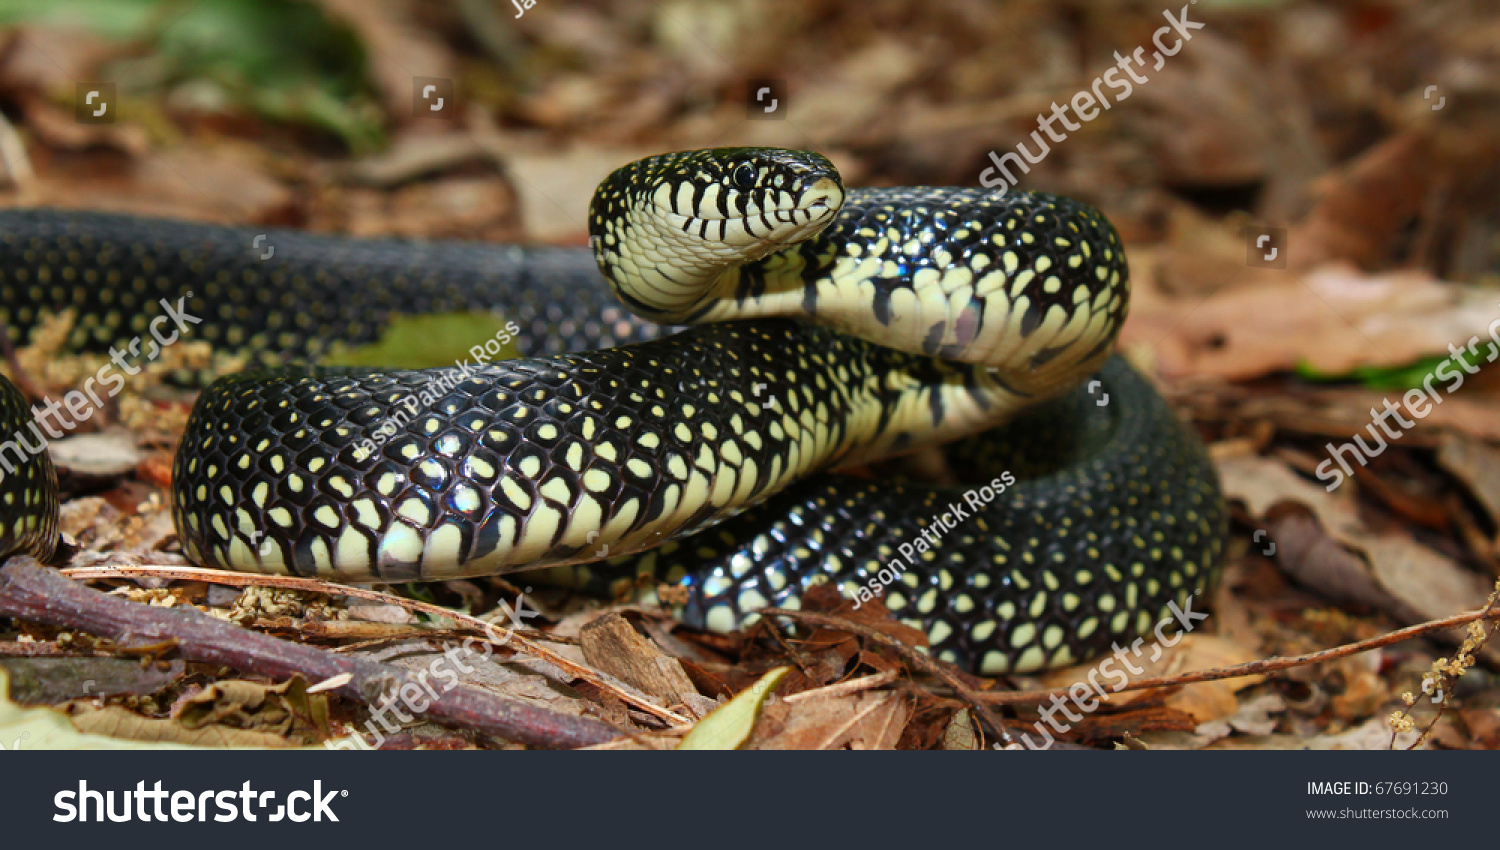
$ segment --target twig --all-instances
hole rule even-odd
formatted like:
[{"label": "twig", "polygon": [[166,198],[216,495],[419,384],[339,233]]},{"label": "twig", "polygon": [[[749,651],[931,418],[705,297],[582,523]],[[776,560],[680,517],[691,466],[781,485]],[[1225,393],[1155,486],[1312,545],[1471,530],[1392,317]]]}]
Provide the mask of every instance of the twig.
[{"label": "twig", "polygon": [[889,670],[884,672],[841,682],[790,695],[782,698],[782,702],[793,703],[807,700],[846,695],[886,685],[896,680],[897,674],[895,670]]},{"label": "twig", "polygon": [[810,679],[809,664],[804,653],[792,646],[782,635],[781,629],[777,627],[773,620],[766,618],[762,618],[756,622],[763,625],[765,629],[783,650],[795,663],[802,674]]},{"label": "twig", "polygon": [[[350,680],[333,691],[372,706],[411,686],[423,695],[431,693],[414,674],[401,668],[360,658],[351,658],[241,628],[189,607],[159,608],[132,602],[75,583],[27,558],[17,558],[0,570],[0,614],[86,632],[112,639],[125,648],[152,645],[172,645],[188,660],[224,665],[277,680],[300,674],[315,683],[349,673]],[[560,714],[472,687],[458,686],[438,694],[421,713],[437,723],[480,731],[533,746],[572,749],[602,743],[622,734],[597,720]]]},{"label": "twig", "polygon": [[[1477,640],[1472,636],[1464,642],[1451,663],[1459,667],[1458,675],[1462,675],[1466,667],[1474,663],[1474,658],[1482,649],[1496,631],[1492,629],[1486,632],[1481,624],[1479,628],[1481,635]],[[1447,710],[1449,700],[1440,698],[1438,711],[1414,742],[1406,749],[1417,750],[1432,734]],[[1442,694],[1445,687],[1451,687],[1449,683],[1452,677],[1446,668],[1440,666],[1435,662],[1432,670],[1439,673],[1432,682],[1434,693]],[[1495,589],[1488,598],[1484,607],[1480,612],[1481,617],[1497,617],[1496,605],[1500,600],[1500,581],[1496,581]],[[1399,732],[1397,717],[1409,719],[1409,712],[1403,711],[1392,716],[1390,723],[1392,727],[1392,738],[1388,749],[1394,749],[1397,736]],[[1415,703],[1414,698],[1409,702],[1403,699],[1408,709]],[[1426,676],[1422,693],[1426,693]]]},{"label": "twig", "polygon": [[780,608],[764,608],[760,613],[764,616],[782,616],[851,633],[892,648],[924,672],[941,679],[958,693],[1001,741],[1008,745],[1015,742],[993,711],[985,702],[980,699],[981,695],[967,686],[954,673],[916,649],[871,627],[838,616]]},{"label": "twig", "polygon": [[494,646],[507,647],[544,660],[569,674],[613,695],[624,702],[670,723],[690,726],[691,720],[656,704],[627,685],[543,647],[512,630],[501,641],[490,638],[495,626],[485,620],[436,605],[380,592],[312,578],[250,574],[196,567],[139,565],[135,566],[92,566],[59,570],[63,575],[79,580],[110,578],[158,577],[179,580],[201,581],[232,586],[266,586],[332,595],[341,595],[375,601],[454,620],[483,635]]},{"label": "twig", "polygon": [[[1166,676],[1141,678],[1117,688],[1116,692],[1181,685],[1263,674],[1289,668],[1320,663],[1416,638],[1431,632],[1463,625],[1478,619],[1500,617],[1500,613],[1480,610],[1431,621],[1402,629],[1377,637],[1307,654],[1283,658],[1276,657],[1225,667]],[[990,704],[1023,704],[1047,702],[1055,696],[1067,698],[1068,690],[1049,690],[1000,693],[979,693],[976,697]]]}]

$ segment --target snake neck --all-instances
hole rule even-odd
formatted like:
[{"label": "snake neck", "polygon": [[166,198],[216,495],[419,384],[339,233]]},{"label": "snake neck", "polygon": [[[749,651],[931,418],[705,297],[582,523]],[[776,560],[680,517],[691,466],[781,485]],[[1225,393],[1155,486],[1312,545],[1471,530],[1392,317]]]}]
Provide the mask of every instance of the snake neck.
[{"label": "snake neck", "polygon": [[988,367],[997,382],[1039,400],[1057,395],[1099,368],[1108,356],[1128,311],[1129,271],[1118,234],[1098,210],[1070,199],[1036,193],[1015,193],[1002,197],[972,189],[918,188],[895,190],[850,190],[845,208],[833,225],[813,239],[721,273],[688,320],[695,323],[780,316],[812,321],[886,347]]}]

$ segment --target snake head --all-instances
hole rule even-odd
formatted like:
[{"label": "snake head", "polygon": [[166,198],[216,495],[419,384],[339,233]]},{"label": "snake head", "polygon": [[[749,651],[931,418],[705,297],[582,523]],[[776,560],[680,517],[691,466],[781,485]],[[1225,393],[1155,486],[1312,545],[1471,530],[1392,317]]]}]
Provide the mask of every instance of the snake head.
[{"label": "snake head", "polygon": [[663,154],[636,161],[613,172],[596,190],[590,210],[590,235],[595,256],[617,294],[632,308],[658,321],[682,320],[715,289],[715,284],[730,270],[817,235],[833,221],[843,203],[844,189],[838,172],[826,157],[809,151],[741,147]]}]

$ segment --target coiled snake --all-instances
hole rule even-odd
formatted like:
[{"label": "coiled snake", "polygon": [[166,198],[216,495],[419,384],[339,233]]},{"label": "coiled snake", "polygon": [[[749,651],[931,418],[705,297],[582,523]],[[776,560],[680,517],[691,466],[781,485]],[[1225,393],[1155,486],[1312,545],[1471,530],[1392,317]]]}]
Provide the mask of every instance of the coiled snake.
[{"label": "coiled snake", "polygon": [[[820,154],[741,147],[661,155],[622,167],[599,185],[589,215],[593,251],[356,240],[58,211],[0,213],[0,317],[20,340],[44,312],[75,311],[74,346],[118,351],[172,304],[197,338],[277,362],[315,358],[331,341],[368,342],[398,314],[489,308],[515,321],[526,358],[419,371],[297,368],[229,374],[201,393],[176,456],[171,504],[184,553],[205,566],[371,581],[442,579],[552,566],[594,586],[677,584],[676,613],[695,625],[733,630],[766,604],[794,606],[811,582],[831,581],[861,603],[880,591],[888,608],[927,631],[934,655],[986,674],[1073,663],[1131,639],[1216,577],[1226,516],[1207,452],[1142,378],[1109,353],[1127,309],[1129,276],[1117,233],[1096,210],[1059,196],[950,188],[848,189]],[[23,398],[0,378],[0,556],[24,549],[46,558],[57,540],[55,478]],[[954,439],[948,460],[976,483],[947,487],[815,474]],[[609,290],[645,319],[693,326],[668,337],[609,303]]]}]

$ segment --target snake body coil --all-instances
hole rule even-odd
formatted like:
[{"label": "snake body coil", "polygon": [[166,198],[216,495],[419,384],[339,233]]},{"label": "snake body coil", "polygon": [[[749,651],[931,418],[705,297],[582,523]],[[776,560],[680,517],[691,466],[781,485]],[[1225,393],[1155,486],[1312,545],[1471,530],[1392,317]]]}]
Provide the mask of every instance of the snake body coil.
[{"label": "snake body coil", "polygon": [[[294,369],[222,377],[200,395],[175,462],[172,505],[184,552],[203,565],[361,580],[438,579],[559,565],[585,585],[678,583],[688,591],[678,613],[696,625],[732,630],[766,604],[793,605],[810,582],[830,580],[862,603],[878,585],[891,609],[927,630],[935,655],[982,672],[1036,669],[1076,661],[1144,631],[1216,575],[1225,513],[1205,451],[1143,380],[1120,361],[1104,364],[1127,305],[1124,254],[1110,225],[1093,209],[1056,196],[949,189],[844,190],[832,165],[814,153],[725,148],[656,157],[623,168],[602,183],[590,214],[594,258],[580,251],[372,242],[47,211],[0,213],[0,318],[19,335],[45,311],[76,310],[74,346],[108,348],[142,332],[157,299],[184,299],[202,337],[223,348],[251,350],[273,363],[318,355],[329,341],[368,342],[399,314],[495,307],[521,327],[521,347],[544,356],[429,371]],[[56,537],[50,465],[0,444],[1,552],[48,549]],[[1005,486],[882,485],[814,472],[972,435],[1008,421],[1002,429],[948,449],[957,468],[1005,472]],[[666,338],[608,304],[593,261],[631,309],[659,322],[705,323]],[[27,428],[24,406],[6,384],[0,397],[0,426],[8,435]],[[1110,405],[1072,388],[1099,369]],[[582,566],[607,554],[624,564]]]}]

